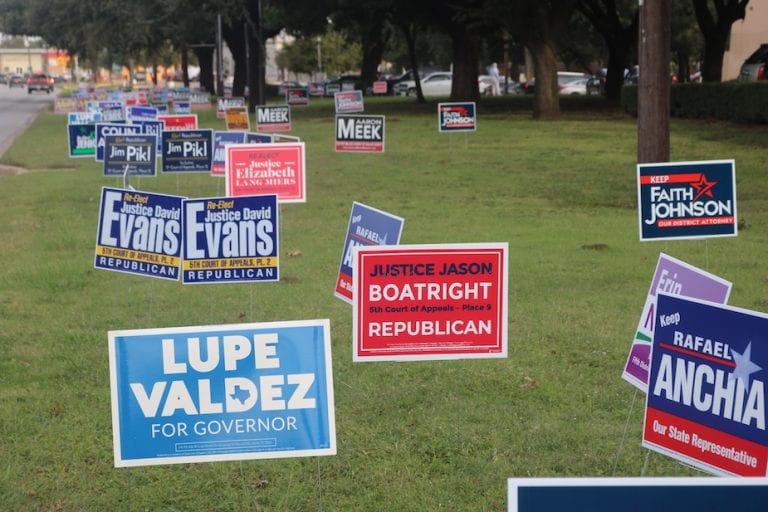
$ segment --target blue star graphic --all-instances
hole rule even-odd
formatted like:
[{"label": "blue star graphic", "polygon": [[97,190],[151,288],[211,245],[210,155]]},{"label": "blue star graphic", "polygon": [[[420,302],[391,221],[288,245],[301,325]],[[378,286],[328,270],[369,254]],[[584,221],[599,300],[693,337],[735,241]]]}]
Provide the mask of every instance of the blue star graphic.
[{"label": "blue star graphic", "polygon": [[729,380],[738,379],[744,383],[745,389],[749,383],[749,375],[763,368],[751,361],[751,341],[747,346],[743,353],[739,354],[735,350],[731,349],[736,366],[733,371],[729,376]]}]

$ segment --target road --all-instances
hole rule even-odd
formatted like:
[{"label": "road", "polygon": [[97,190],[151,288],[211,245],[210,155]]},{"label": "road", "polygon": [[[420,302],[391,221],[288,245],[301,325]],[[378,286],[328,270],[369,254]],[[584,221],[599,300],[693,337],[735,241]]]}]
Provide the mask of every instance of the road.
[{"label": "road", "polygon": [[0,157],[4,154],[15,138],[29,126],[39,112],[54,101],[54,94],[38,93],[28,94],[26,88],[10,88],[4,84],[0,84]]}]

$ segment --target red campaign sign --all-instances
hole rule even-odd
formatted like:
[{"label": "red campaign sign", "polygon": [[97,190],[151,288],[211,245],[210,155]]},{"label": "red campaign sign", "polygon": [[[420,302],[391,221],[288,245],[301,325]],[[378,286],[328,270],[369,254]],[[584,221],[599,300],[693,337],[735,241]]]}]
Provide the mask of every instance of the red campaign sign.
[{"label": "red campaign sign", "polygon": [[376,94],[386,94],[387,92],[387,85],[388,85],[386,81],[375,81],[373,84],[373,93]]},{"label": "red campaign sign", "polygon": [[167,131],[194,130],[198,128],[197,114],[188,114],[186,115],[158,115],[156,120],[164,122],[164,129]]},{"label": "red campaign sign", "polygon": [[507,356],[507,243],[488,244],[456,244],[393,246],[360,246],[355,248],[353,280],[353,361],[391,361],[484,358],[503,358]]},{"label": "red campaign sign", "polygon": [[227,197],[276,194],[279,202],[306,202],[305,163],[304,142],[293,142],[291,143],[272,143],[230,144],[225,146],[225,168]]}]

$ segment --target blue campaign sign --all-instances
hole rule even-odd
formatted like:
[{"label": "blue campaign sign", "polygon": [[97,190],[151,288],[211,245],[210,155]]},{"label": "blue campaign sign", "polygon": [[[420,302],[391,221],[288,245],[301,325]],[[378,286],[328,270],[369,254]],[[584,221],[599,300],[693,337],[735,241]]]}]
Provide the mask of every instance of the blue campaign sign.
[{"label": "blue campaign sign", "polygon": [[647,510],[662,512],[720,512],[730,510],[742,512],[764,512],[768,498],[768,482],[763,479],[694,477],[687,478],[662,477],[658,478],[513,478],[508,480],[508,512],[635,512]]},{"label": "blue campaign sign", "polygon": [[213,154],[211,172],[212,175],[225,176],[225,155],[226,157],[225,146],[228,144],[241,144],[245,143],[246,131],[214,131],[213,136]]},{"label": "blue campaign sign", "polygon": [[68,152],[70,158],[93,157],[96,153],[96,124],[70,124],[67,126],[68,132]]},{"label": "blue campaign sign", "polygon": [[166,130],[162,132],[162,172],[210,172],[212,167],[212,129],[198,129],[196,130]]},{"label": "blue campaign sign", "polygon": [[88,111],[99,112],[102,114],[102,120],[105,122],[124,122],[126,118],[125,113],[125,102],[118,100],[112,101],[90,101],[86,103],[86,108]]},{"label": "blue campaign sign", "polygon": [[108,332],[114,456],[116,467],[201,462],[336,455],[336,442],[330,331],[329,319],[296,321],[116,331]]},{"label": "blue campaign sign", "polygon": [[142,127],[138,125],[119,123],[96,123],[96,150],[95,157],[96,161],[103,162],[104,158],[104,153],[105,135],[136,135],[142,133]]},{"label": "blue campaign sign", "polygon": [[404,222],[403,218],[391,214],[365,205],[357,202],[353,202],[344,247],[341,258],[335,290],[335,296],[352,304],[353,254],[353,248],[359,246],[382,245],[395,245],[399,244]]},{"label": "blue campaign sign", "polygon": [[654,330],[643,437],[643,445],[711,473],[723,475],[766,477],[768,469],[768,434],[766,430],[766,409],[765,384],[768,373],[768,315],[742,309],[660,293],[657,298],[656,322]]},{"label": "blue campaign sign", "polygon": [[110,188],[102,188],[94,264],[94,268],[170,280],[178,280],[180,272],[182,235],[181,224],[182,197]]},{"label": "blue campaign sign", "polygon": [[185,200],[183,206],[183,227],[184,239],[183,284],[233,283],[279,281],[278,220],[277,195],[265,195],[211,198]]},{"label": "blue campaign sign", "polygon": [[152,121],[156,120],[158,113],[157,108],[143,105],[132,105],[127,107],[127,118],[128,122],[134,123],[137,121]]},{"label": "blue campaign sign", "polygon": [[459,103],[438,103],[438,123],[440,132],[475,131],[477,126],[476,111],[476,106],[474,102],[463,102]]},{"label": "blue campaign sign", "polygon": [[737,235],[735,164],[733,160],[642,164],[637,165],[638,185],[638,205],[640,240],[675,239],[733,236]]},{"label": "blue campaign sign", "polygon": [[156,176],[156,155],[157,143],[155,135],[138,134],[140,135],[106,135],[104,150],[104,176],[123,176],[126,172],[130,175],[143,176]]},{"label": "blue campaign sign", "polygon": [[274,138],[272,134],[268,134],[251,132],[246,132],[246,143],[272,143]]},{"label": "blue campaign sign", "polygon": [[152,120],[135,120],[131,123],[142,127],[142,133],[149,135],[156,135],[157,146],[156,155],[159,159],[161,155],[162,149],[162,133],[164,128],[164,124],[162,121]]}]

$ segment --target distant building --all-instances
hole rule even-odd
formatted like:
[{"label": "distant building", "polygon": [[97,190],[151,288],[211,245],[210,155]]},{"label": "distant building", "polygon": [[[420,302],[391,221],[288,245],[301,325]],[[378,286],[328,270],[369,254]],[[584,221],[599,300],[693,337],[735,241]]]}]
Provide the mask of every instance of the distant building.
[{"label": "distant building", "polygon": [[735,22],[732,26],[729,49],[725,52],[723,60],[722,81],[737,79],[739,75],[741,65],[761,44],[768,43],[768,1],[762,0],[753,0],[748,4],[745,19]]}]

